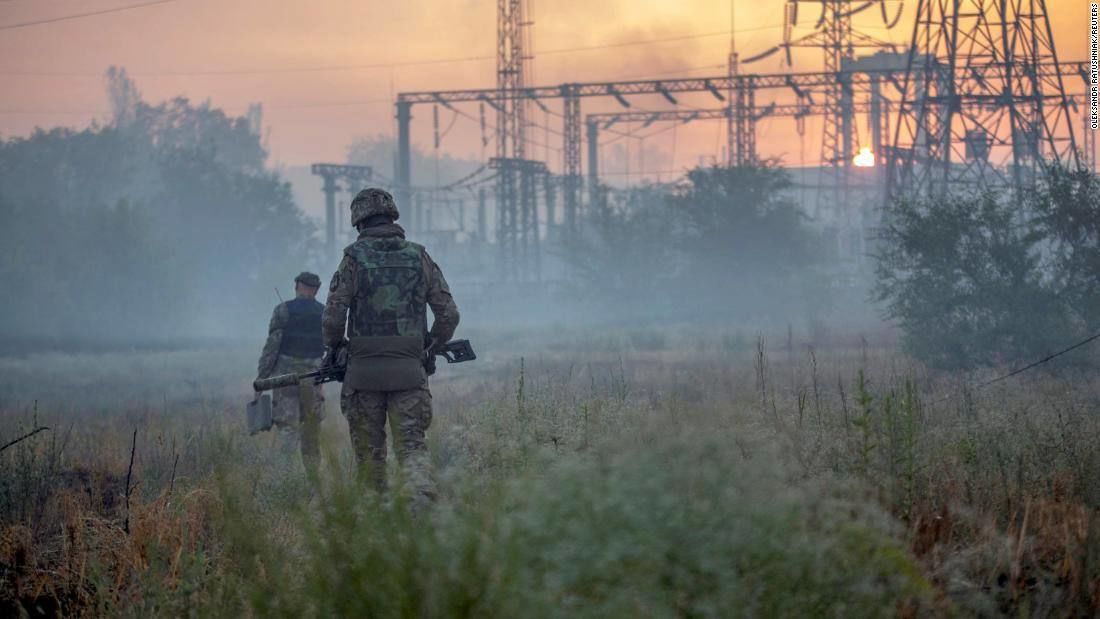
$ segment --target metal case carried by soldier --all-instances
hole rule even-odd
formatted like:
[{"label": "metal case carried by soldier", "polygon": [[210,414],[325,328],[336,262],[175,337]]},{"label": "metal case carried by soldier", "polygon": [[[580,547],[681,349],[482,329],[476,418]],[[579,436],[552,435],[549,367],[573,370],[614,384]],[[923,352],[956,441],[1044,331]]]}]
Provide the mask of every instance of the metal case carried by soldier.
[{"label": "metal case carried by soldier", "polygon": [[263,394],[247,404],[246,411],[246,418],[248,431],[251,435],[270,430],[273,424],[272,405],[271,395],[267,394]]}]

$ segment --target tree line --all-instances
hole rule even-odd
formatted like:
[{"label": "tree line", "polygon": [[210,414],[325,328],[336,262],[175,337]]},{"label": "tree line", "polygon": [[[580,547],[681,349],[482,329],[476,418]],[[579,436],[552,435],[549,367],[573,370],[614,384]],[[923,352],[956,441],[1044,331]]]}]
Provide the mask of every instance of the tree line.
[{"label": "tree line", "polygon": [[622,318],[674,323],[702,322],[754,329],[800,321],[835,320],[840,314],[869,310],[899,328],[903,349],[931,366],[950,369],[1014,365],[1052,353],[1100,330],[1100,181],[1089,171],[1045,163],[1036,186],[1025,192],[957,191],[932,198],[903,196],[878,211],[878,224],[868,231],[867,269],[854,279],[832,250],[821,225],[815,225],[793,200],[791,175],[774,161],[739,167],[702,167],[688,171],[684,179],[674,185],[652,185],[621,192],[614,201],[605,196],[585,229],[565,246],[564,257],[575,278],[573,296]]},{"label": "tree line", "polygon": [[314,249],[313,226],[293,203],[289,185],[264,167],[268,153],[246,119],[228,116],[221,110],[180,97],[157,105],[145,103],[124,70],[112,68],[106,78],[114,115],[108,123],[83,129],[38,129],[28,137],[0,140],[0,241],[6,254],[0,265],[0,284],[8,293],[0,334],[5,341],[55,342],[168,341],[198,332],[219,337],[242,336],[275,301],[272,282],[288,281],[307,264]]}]

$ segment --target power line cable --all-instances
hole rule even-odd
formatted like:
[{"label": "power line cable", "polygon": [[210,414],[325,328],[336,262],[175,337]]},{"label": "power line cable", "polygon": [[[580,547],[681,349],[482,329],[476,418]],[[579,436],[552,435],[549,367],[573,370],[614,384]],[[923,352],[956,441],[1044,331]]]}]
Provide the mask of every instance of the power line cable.
[{"label": "power line cable", "polygon": [[0,25],[0,30],[7,30],[59,22],[106,14],[119,12],[156,5],[164,4],[177,1],[175,0],[155,0],[151,1],[106,9],[37,20],[18,23]]},{"label": "power line cable", "polygon": [[[972,386],[969,388],[976,390],[980,389],[1018,375],[1040,366],[1072,351],[1082,347],[1096,340],[1100,339],[1100,331],[1070,346],[1018,369],[985,381]],[[937,404],[951,399],[955,395],[950,395],[932,403]]]},{"label": "power line cable", "polygon": [[433,190],[443,191],[450,190],[463,185],[469,182],[486,170],[487,166],[483,164],[472,172],[452,182],[434,187]]},{"label": "power line cable", "polygon": [[[129,72],[134,77],[226,76],[268,73],[290,73],[384,69],[419,66],[486,61],[495,60],[496,55],[477,55],[460,57],[379,63],[332,65],[320,65],[301,67],[283,67],[240,69],[210,69],[171,71]],[[697,39],[728,35],[729,31],[679,35],[668,37],[544,50],[535,52],[535,56],[562,54]],[[0,71],[4,75],[75,77],[101,77],[101,73],[68,72]],[[769,29],[773,29],[780,26],[765,26],[737,31],[741,32]],[[131,5],[131,8],[166,2],[171,2],[176,0],[159,0],[155,2],[139,5]],[[120,7],[113,10],[121,10],[128,7]],[[5,27],[21,27],[17,24]]]},{"label": "power line cable", "polygon": [[[549,145],[525,135],[522,138],[525,144],[532,145],[547,149],[555,152],[559,154],[563,152],[562,149]],[[463,111],[458,108],[454,108],[458,115],[480,124],[481,119]],[[487,122],[486,126],[494,132],[498,132],[499,128],[495,124]],[[539,128],[546,128],[541,125],[529,122],[528,124]],[[551,130],[551,132],[562,134],[555,130]]]}]

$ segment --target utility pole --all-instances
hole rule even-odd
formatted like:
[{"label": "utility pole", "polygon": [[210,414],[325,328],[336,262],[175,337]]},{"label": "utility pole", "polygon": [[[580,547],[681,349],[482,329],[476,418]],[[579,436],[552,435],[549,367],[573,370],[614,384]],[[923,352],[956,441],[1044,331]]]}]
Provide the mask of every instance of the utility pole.
[{"label": "utility pole", "polygon": [[755,136],[756,132],[755,124],[757,119],[753,114],[755,106],[755,90],[751,76],[740,76],[740,60],[736,45],[736,35],[735,0],[730,1],[730,43],[727,68],[729,87],[727,91],[726,138],[726,166],[753,165],[757,160]]},{"label": "utility pole", "polygon": [[735,0],[730,0],[730,35],[727,71],[729,82],[729,88],[727,92],[727,104],[728,112],[726,121],[726,165],[730,167],[740,164],[741,154],[738,148],[740,142],[741,120],[743,113],[740,96],[740,89],[736,89],[737,77],[739,71],[738,56],[736,49],[736,37]]},{"label": "utility pole", "polygon": [[563,101],[563,200],[565,216],[565,238],[570,241],[577,232],[578,222],[578,213],[580,209],[581,175],[581,107],[576,85],[566,83],[560,87]]},{"label": "utility pole", "polygon": [[412,116],[411,111],[412,107],[410,103],[399,100],[396,104],[396,117],[398,124],[397,147],[397,159],[395,164],[396,200],[398,208],[411,208],[412,183],[411,178],[411,140],[410,127]]},{"label": "utility pole", "polygon": [[599,127],[598,122],[589,117],[586,123],[587,157],[587,177],[589,200],[589,205],[595,205],[598,198],[597,194],[598,190],[599,176]]}]

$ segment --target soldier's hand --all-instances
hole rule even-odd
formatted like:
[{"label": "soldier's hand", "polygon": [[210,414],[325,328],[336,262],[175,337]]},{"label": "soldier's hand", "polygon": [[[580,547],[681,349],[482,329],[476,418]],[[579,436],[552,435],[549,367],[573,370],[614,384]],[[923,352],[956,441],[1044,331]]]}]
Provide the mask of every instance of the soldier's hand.
[{"label": "soldier's hand", "polygon": [[426,354],[429,358],[433,358],[438,354],[439,350],[444,343],[438,338],[432,337],[430,340],[426,350]]},{"label": "soldier's hand", "polygon": [[345,366],[347,363],[347,341],[345,340],[337,344],[326,349],[324,357],[322,361],[322,366],[327,367],[334,367]]},{"label": "soldier's hand", "polygon": [[436,356],[439,339],[437,338],[431,338],[428,343],[423,355],[422,364],[428,377],[434,375],[436,368]]}]

